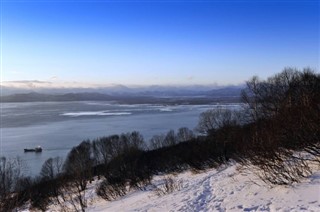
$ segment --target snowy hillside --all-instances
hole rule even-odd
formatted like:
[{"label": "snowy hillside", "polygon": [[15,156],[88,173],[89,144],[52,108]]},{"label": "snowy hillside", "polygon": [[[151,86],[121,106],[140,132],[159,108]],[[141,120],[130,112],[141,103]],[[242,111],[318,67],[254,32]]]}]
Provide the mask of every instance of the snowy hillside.
[{"label": "snowy hillside", "polygon": [[[90,204],[86,211],[180,211],[278,211],[320,211],[320,172],[318,171],[301,183],[291,186],[275,186],[271,187],[265,184],[251,172],[241,169],[235,164],[218,169],[211,169],[201,173],[194,173],[190,171],[170,176],[175,181],[179,188],[172,193],[160,196],[156,194],[156,187],[161,188],[163,182],[164,176],[155,176],[152,182],[153,186],[149,186],[143,191],[133,191],[127,195],[115,201],[109,202],[97,197],[94,191],[95,183],[91,184],[88,192],[87,192]],[[55,206],[50,209],[55,210]]]}]

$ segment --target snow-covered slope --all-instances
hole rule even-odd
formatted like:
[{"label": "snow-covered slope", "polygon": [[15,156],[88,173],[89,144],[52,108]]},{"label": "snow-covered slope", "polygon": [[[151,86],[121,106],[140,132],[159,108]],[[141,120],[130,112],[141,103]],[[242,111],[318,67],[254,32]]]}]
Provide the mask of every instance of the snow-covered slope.
[{"label": "snow-covered slope", "polygon": [[[145,191],[133,191],[126,196],[112,202],[108,202],[97,197],[91,191],[91,204],[86,211],[161,211],[238,211],[320,211],[320,172],[317,172],[301,183],[291,186],[277,186],[271,187],[265,184],[251,172],[244,170],[239,170],[236,164],[234,164],[217,169],[211,169],[201,173],[194,173],[190,171],[172,176],[175,181],[180,183],[180,189],[166,195],[160,196],[156,194],[154,185],[147,187]],[[156,176],[153,180],[153,184],[159,187],[163,181],[164,176]]]}]

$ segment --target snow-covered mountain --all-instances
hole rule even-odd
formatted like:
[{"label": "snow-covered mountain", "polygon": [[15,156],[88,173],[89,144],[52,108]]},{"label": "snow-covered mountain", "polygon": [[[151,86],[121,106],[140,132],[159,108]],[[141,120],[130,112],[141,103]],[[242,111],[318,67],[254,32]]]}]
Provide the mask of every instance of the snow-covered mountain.
[{"label": "snow-covered mountain", "polygon": [[73,82],[57,83],[42,81],[12,81],[10,82],[4,82],[0,85],[1,91],[1,96],[5,96],[10,95],[24,93],[33,93],[54,94],[77,93],[98,93],[112,95],[126,95],[155,96],[161,97],[172,96],[231,96],[240,95],[240,92],[244,85],[217,86],[217,85],[161,85],[139,86],[127,86],[119,84],[105,85],[89,84]]}]

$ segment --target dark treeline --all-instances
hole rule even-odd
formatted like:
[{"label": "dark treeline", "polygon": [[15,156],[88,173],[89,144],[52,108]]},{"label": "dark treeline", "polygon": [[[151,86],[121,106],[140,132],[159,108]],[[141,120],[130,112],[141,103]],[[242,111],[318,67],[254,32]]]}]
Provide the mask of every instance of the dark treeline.
[{"label": "dark treeline", "polygon": [[166,134],[153,136],[147,144],[139,132],[133,132],[119,135],[115,135],[84,141],[70,151],[65,161],[60,158],[51,158],[44,163],[39,177],[35,179],[22,177],[20,161],[1,159],[0,164],[0,211],[9,211],[29,201],[32,207],[44,210],[51,204],[60,205],[61,210],[84,211],[87,205],[85,194],[88,185],[95,176],[102,181],[96,189],[98,195],[107,200],[112,200],[124,195],[131,189],[144,189],[146,185],[150,184],[153,175],[180,171],[192,169],[196,171],[218,166],[232,159],[246,167],[255,170],[259,177],[267,183],[276,184],[289,184],[297,182],[311,174],[311,164],[320,165],[320,75],[308,69],[301,71],[293,69],[285,69],[284,71],[265,80],[259,80],[256,76],[248,81],[246,87],[242,92],[243,107],[238,110],[230,110],[223,108],[216,108],[205,112],[200,115],[197,129],[198,135],[186,128],[180,128],[177,133],[171,130]]}]

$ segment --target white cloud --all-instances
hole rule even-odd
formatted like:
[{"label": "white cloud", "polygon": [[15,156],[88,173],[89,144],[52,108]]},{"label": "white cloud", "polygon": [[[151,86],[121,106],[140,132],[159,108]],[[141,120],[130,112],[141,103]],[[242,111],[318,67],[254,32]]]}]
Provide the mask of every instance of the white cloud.
[{"label": "white cloud", "polygon": [[[5,81],[1,83],[0,84],[3,86],[15,88],[29,89],[42,88],[52,88],[50,89],[59,88],[95,88],[102,87],[102,85],[88,83],[74,82],[54,81],[56,82],[48,81],[28,80],[25,80],[21,81]],[[104,84],[103,87],[106,87]]]},{"label": "white cloud", "polygon": [[52,80],[58,80],[59,79],[58,76],[53,76],[49,79]]}]

